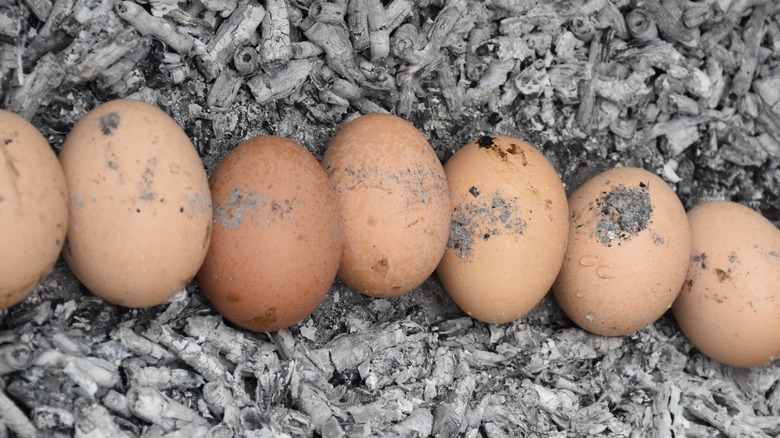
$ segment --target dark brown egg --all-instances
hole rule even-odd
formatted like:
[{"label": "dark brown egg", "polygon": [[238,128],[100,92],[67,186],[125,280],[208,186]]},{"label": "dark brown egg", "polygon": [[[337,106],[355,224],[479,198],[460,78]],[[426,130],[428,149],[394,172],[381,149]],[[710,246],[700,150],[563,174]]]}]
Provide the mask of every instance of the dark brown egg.
[{"label": "dark brown egg", "polygon": [[214,220],[212,240],[204,263],[197,279],[214,308],[229,320],[242,327],[257,331],[276,331],[292,325],[307,317],[323,300],[336,276],[343,243],[343,235],[335,192],[319,163],[306,149],[291,140],[270,136],[253,138],[236,147],[219,165],[210,179],[214,208]]}]

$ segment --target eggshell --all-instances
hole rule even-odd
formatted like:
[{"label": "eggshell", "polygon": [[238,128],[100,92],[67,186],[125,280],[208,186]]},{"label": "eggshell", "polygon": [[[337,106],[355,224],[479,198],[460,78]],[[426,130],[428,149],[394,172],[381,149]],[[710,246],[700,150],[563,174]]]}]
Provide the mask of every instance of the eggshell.
[{"label": "eggshell", "polygon": [[75,275],[92,292],[113,303],[129,307],[146,307],[162,303],[187,285],[196,273],[207,251],[210,237],[212,212],[207,178],[198,154],[186,134],[171,117],[156,107],[139,101],[115,100],[96,107],[77,123],[63,145],[60,158],[70,193],[70,223],[64,257]]},{"label": "eggshell", "polygon": [[8,111],[0,110],[0,309],[5,309],[21,301],[28,296],[48,273],[58,257],[64,241],[67,228],[67,190],[64,176],[54,153],[47,141],[36,128],[24,119]]},{"label": "eggshell", "polygon": [[610,336],[628,334],[651,324],[670,308],[685,278],[690,247],[690,231],[684,208],[676,194],[661,178],[643,169],[626,167],[606,171],[589,180],[573,193],[569,201],[570,219],[568,248],[565,260],[553,289],[557,301],[568,316],[579,326],[593,333]]},{"label": "eggshell", "polygon": [[324,155],[322,164],[338,193],[338,200],[345,231],[345,244],[338,276],[350,286],[368,295],[380,297],[397,296],[416,288],[432,274],[443,254],[448,235],[450,203],[445,175],[437,156],[425,138],[413,125],[398,117],[386,114],[367,114],[347,123],[338,133]]},{"label": "eggshell", "polygon": [[319,163],[308,151],[293,141],[277,137],[256,137],[237,146],[218,166],[210,180],[215,209],[213,237],[206,259],[198,276],[198,281],[213,307],[229,320],[242,327],[257,331],[275,331],[291,326],[308,316],[323,300],[335,278],[343,245],[343,236],[335,192]]},{"label": "eggshell", "polygon": [[780,355],[780,231],[758,212],[737,203],[718,201],[699,205],[688,213],[692,236],[692,245],[688,273],[682,289],[673,306],[673,313],[683,332],[693,345],[709,357],[731,366],[748,367],[766,364]]},{"label": "eggshell", "polygon": [[547,293],[557,274],[565,253],[568,227],[566,194],[557,173],[541,152],[521,140],[504,136],[483,136],[464,146],[449,159],[444,167],[453,204],[450,235],[446,251],[436,272],[451,298],[469,315],[484,322],[503,323],[518,319],[535,307]]}]

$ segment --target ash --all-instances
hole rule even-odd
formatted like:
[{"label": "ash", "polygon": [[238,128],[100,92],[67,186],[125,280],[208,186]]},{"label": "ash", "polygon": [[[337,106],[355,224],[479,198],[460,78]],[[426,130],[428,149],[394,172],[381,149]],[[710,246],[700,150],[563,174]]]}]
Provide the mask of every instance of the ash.
[{"label": "ash", "polygon": [[[76,120],[105,100],[127,96],[153,103],[174,116],[193,140],[209,173],[235,145],[252,136],[270,134],[292,138],[320,157],[340,125],[364,112],[390,112],[406,118],[425,133],[442,161],[474,137],[503,134],[520,137],[539,147],[556,167],[569,190],[599,172],[618,165],[643,167],[660,175],[677,191],[686,207],[711,199],[730,199],[756,208],[777,224],[780,217],[780,73],[780,3],[764,0],[579,0],[550,2],[533,0],[338,0],[125,1],[93,0],[0,0],[0,103],[32,121],[58,150]],[[0,436],[291,437],[339,437],[696,436],[760,437],[780,434],[780,364],[747,370],[725,367],[704,357],[687,342],[670,316],[632,335],[619,338],[596,337],[572,326],[549,296],[526,318],[501,326],[478,323],[459,311],[433,276],[413,292],[395,299],[369,299],[336,282],[322,306],[302,323],[277,333],[259,334],[239,330],[213,313],[195,283],[162,306],[140,310],[117,308],[87,293],[60,262],[31,297],[0,315]]]},{"label": "ash", "polygon": [[[484,200],[477,200],[460,205],[454,207],[447,247],[453,249],[458,257],[462,259],[469,259],[473,256],[472,248],[476,239],[488,240],[492,237],[508,233],[522,235],[527,225],[526,221],[522,217],[522,209],[517,198],[513,198],[508,201],[502,196],[501,191],[496,189],[489,204]],[[480,193],[476,187],[471,187],[470,192],[474,198],[479,198]]]},{"label": "ash", "polygon": [[610,246],[615,238],[620,242],[629,240],[647,227],[651,221],[652,213],[652,206],[649,193],[646,187],[631,188],[622,185],[612,189],[597,200],[593,213],[598,221],[595,232],[600,242],[606,246]]}]

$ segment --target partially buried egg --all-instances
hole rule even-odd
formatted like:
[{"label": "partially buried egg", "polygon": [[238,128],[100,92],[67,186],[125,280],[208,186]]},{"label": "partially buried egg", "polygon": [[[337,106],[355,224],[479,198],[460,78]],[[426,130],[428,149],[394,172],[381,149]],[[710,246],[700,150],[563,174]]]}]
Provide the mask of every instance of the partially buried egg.
[{"label": "partially buried egg", "polygon": [[445,169],[452,199],[451,226],[447,249],[436,271],[449,295],[470,316],[489,323],[506,323],[522,317],[535,307],[547,293],[557,274],[565,253],[568,224],[566,194],[556,171],[541,152],[521,140],[504,136],[483,136],[461,148],[446,162]]},{"label": "partially buried egg", "polygon": [[207,176],[195,148],[181,127],[163,111],[147,103],[130,100],[116,100],[98,106],[83,117],[68,135],[60,154],[60,160],[68,183],[70,219],[64,257],[78,279],[92,292],[113,303],[129,307],[146,307],[162,303],[187,285],[196,273],[206,253],[210,237],[212,212]]},{"label": "partially buried egg", "polygon": [[63,245],[67,228],[67,190],[64,176],[56,156],[47,141],[36,128],[24,119],[8,111],[0,110],[0,243],[0,309],[8,308],[26,298],[48,273],[55,262]]},{"label": "partially buried egg", "polygon": [[737,203],[719,201],[700,204],[688,213],[692,237],[692,244],[687,278],[673,306],[673,313],[683,332],[693,345],[707,356],[728,365],[743,367],[763,365],[780,356],[780,256],[780,231],[758,212]]},{"label": "partially buried egg", "polygon": [[338,276],[352,288],[371,296],[386,297],[401,295],[417,287],[432,274],[443,254],[448,235],[450,203],[445,175],[441,163],[427,140],[413,125],[398,117],[386,114],[368,114],[360,117],[346,124],[338,133],[325,153],[322,164],[338,193],[339,203],[345,231],[345,243]]},{"label": "partially buried egg", "polygon": [[236,147],[218,166],[210,180],[215,210],[213,237],[206,259],[197,278],[205,294],[215,309],[235,324],[254,331],[275,331],[291,326],[308,316],[322,302],[335,278],[343,245],[343,233],[334,189],[316,159],[299,144],[284,138],[268,136],[250,139]]},{"label": "partially buried egg", "polygon": [[569,201],[570,218],[568,250],[560,273],[553,288],[556,299],[567,315],[579,326],[593,333],[604,335],[624,335],[640,329],[655,321],[671,307],[685,277],[690,246],[690,231],[684,208],[676,194],[661,178],[643,169],[628,167],[609,170],[592,178],[573,193]]}]

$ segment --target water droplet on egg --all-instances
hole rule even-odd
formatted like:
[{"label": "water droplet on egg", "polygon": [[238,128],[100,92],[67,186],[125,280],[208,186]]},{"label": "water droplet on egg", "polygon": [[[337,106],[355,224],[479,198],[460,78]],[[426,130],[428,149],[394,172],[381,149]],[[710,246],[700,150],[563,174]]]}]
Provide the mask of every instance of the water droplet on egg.
[{"label": "water droplet on egg", "polygon": [[595,266],[599,264],[599,257],[594,255],[585,255],[580,258],[579,262],[581,266],[586,267],[591,267]]},{"label": "water droplet on egg", "polygon": [[612,268],[610,265],[602,264],[604,265],[599,265],[596,270],[597,276],[603,279],[608,279],[615,278],[615,277],[609,274],[609,270]]}]

